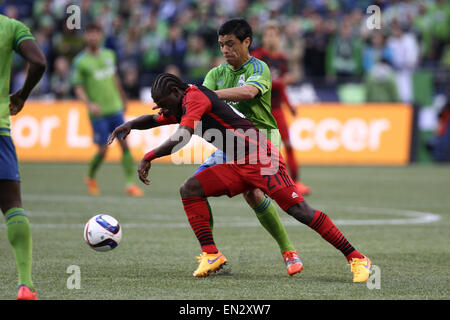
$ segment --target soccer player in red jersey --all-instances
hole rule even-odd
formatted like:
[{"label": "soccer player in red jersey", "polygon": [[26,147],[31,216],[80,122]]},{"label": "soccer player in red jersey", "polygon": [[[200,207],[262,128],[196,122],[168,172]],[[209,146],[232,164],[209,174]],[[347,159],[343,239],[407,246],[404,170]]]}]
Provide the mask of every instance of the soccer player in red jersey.
[{"label": "soccer player in red jersey", "polygon": [[286,150],[287,162],[291,176],[296,183],[299,190],[304,196],[311,192],[311,188],[303,184],[299,179],[299,174],[298,165],[295,159],[294,151],[291,144],[289,135],[288,126],[282,108],[284,102],[289,108],[292,114],[295,115],[296,111],[290,102],[286,93],[286,85],[293,82],[292,76],[288,71],[288,62],[286,57],[280,50],[280,40],[279,36],[280,30],[277,22],[270,22],[264,27],[262,41],[263,47],[252,52],[254,57],[263,61],[269,66],[272,78],[272,94],[271,98],[272,114],[276,120],[280,132],[281,138]]},{"label": "soccer player in red jersey", "polygon": [[196,277],[203,277],[220,269],[228,261],[215,245],[209,222],[209,211],[206,200],[208,197],[226,195],[232,197],[254,188],[259,188],[273,199],[286,212],[297,220],[313,229],[336,248],[342,252],[352,267],[353,282],[365,282],[369,278],[371,263],[370,259],[358,252],[347,240],[326,214],[307,205],[295,184],[287,172],[281,154],[265,135],[240,113],[223,101],[212,91],[202,86],[188,85],[172,74],[160,74],[155,80],[152,87],[152,96],[160,111],[158,115],[144,115],[117,127],[108,139],[109,144],[118,136],[123,140],[132,129],[147,129],[162,125],[179,123],[178,129],[161,145],[147,153],[141,161],[138,170],[140,181],[149,185],[148,175],[153,159],[169,155],[179,150],[189,142],[193,134],[199,135],[227,154],[227,161],[222,164],[217,164],[197,173],[186,181],[180,188],[180,192],[185,212],[202,249],[202,258],[197,269],[192,275]]}]

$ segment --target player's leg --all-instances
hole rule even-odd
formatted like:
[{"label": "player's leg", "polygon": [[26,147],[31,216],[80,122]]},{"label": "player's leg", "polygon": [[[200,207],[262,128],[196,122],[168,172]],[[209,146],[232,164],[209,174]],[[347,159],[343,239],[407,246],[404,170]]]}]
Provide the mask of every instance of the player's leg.
[{"label": "player's leg", "polygon": [[30,223],[22,207],[20,188],[20,179],[18,169],[16,151],[10,136],[0,136],[0,208],[5,218],[7,239],[12,247],[18,272],[18,280],[19,288],[18,299],[36,299],[36,294],[34,290],[31,274],[32,256],[32,243]]},{"label": "player's leg", "polygon": [[[208,276],[210,272],[215,272],[223,267],[227,261],[225,257],[217,248],[214,241],[209,221],[210,214],[203,187],[210,188],[211,182],[217,181],[214,187],[216,195],[226,194],[226,188],[224,187],[217,192],[217,185],[222,183],[214,178],[214,176],[210,177],[204,171],[189,179],[180,187],[180,193],[185,211],[190,225],[201,246],[202,254],[198,260],[199,264],[197,269],[194,271],[193,276],[198,277]],[[196,177],[201,176],[202,182]]]},{"label": "player's leg", "polygon": [[276,241],[279,247],[284,259],[288,274],[293,275],[300,272],[302,268],[301,262],[296,251],[289,238],[286,230],[280,219],[280,218],[276,209],[270,198],[265,195],[261,190],[256,188],[248,191],[244,193],[244,197],[248,204],[253,208],[260,223]]},{"label": "player's leg", "polygon": [[93,138],[94,142],[97,146],[97,152],[92,158],[89,164],[87,177],[85,177],[85,181],[89,194],[94,195],[99,195],[100,193],[96,180],[96,175],[106,155],[107,151],[108,125],[107,120],[103,117],[101,118],[91,119],[91,123],[93,131]]},{"label": "player's leg", "polygon": [[302,195],[306,195],[310,193],[311,189],[300,181],[299,174],[299,167],[295,157],[294,151],[291,144],[290,139],[289,133],[288,126],[284,113],[282,109],[276,109],[272,111],[272,112],[277,122],[282,142],[285,148],[287,166],[288,166],[291,177],[296,183],[299,190]]},{"label": "player's leg", "polygon": [[[122,152],[122,159],[121,163],[125,174],[126,184],[125,190],[126,194],[136,197],[140,197],[144,195],[143,190],[138,187],[135,183],[134,165],[134,161],[126,140],[117,139],[121,148]],[[108,124],[109,126],[108,135],[117,127],[124,123],[124,118],[122,112],[108,117]]]},{"label": "player's leg", "polygon": [[[270,195],[283,210],[300,222],[308,226],[318,233],[328,242],[343,254],[351,265],[354,276],[353,282],[366,282],[369,276],[371,263],[370,259],[366,257],[355,249],[345,237],[339,229],[326,214],[318,210],[311,208],[298,193],[296,186],[284,176],[280,176],[278,180],[284,179],[282,184],[287,180],[287,184],[283,187]],[[281,173],[284,170],[280,168]]]},{"label": "player's leg", "polygon": [[[217,164],[222,164],[226,162],[226,156],[224,152],[220,150],[217,150],[211,154],[197,169],[194,174],[194,176],[197,174],[210,167]],[[209,210],[209,217],[210,215],[209,221],[211,230],[213,229],[214,219],[213,220],[212,210],[208,200],[206,198],[206,202]],[[202,258],[197,256],[197,262],[199,260],[198,258]]]}]

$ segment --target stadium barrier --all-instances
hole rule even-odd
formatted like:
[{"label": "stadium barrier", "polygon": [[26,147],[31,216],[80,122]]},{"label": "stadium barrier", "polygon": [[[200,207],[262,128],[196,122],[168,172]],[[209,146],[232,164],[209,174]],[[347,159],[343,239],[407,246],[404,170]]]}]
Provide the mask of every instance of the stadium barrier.
[{"label": "stadium barrier", "polygon": [[[413,111],[411,106],[404,104],[319,104],[298,106],[296,118],[286,112],[292,145],[295,150],[297,159],[302,164],[351,164],[374,165],[403,165],[409,163]],[[17,150],[19,161],[80,162],[89,161],[97,149],[92,141],[92,133],[86,108],[82,103],[75,101],[57,101],[49,103],[32,101],[27,103],[24,109],[19,115],[12,117],[12,134]],[[143,131],[133,130],[128,139],[131,151],[136,161],[140,160],[144,153],[159,145],[176,129],[176,124]],[[185,148],[174,155],[156,160],[161,162],[184,163],[200,163],[216,149],[196,136]],[[129,102],[126,119],[131,119],[141,115],[155,113],[151,104],[136,102]],[[107,155],[107,161],[120,161],[121,154],[118,144],[114,142]]]}]

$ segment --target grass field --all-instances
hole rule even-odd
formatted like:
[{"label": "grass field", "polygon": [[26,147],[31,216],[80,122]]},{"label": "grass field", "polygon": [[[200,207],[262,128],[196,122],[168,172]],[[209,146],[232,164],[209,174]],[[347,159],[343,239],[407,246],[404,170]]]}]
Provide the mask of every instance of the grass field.
[{"label": "grass field", "polygon": [[[92,197],[87,195],[82,179],[86,169],[86,164],[43,164],[21,163],[23,203],[33,226],[33,277],[40,299],[314,299],[450,299],[449,265],[450,257],[450,166],[368,167],[324,167],[306,166],[302,168],[302,179],[313,188],[313,194],[305,199],[315,208],[323,210],[332,218],[355,247],[369,256],[381,272],[381,288],[371,290],[364,284],[353,284],[350,269],[342,255],[313,231],[280,211],[283,222],[304,263],[304,269],[300,275],[288,277],[277,245],[259,224],[241,196],[216,198],[211,201],[215,219],[214,231],[216,243],[229,260],[231,271],[227,274],[215,275],[202,279],[192,278],[192,272],[196,268],[195,255],[200,253],[199,245],[187,223],[178,192],[179,185],[194,172],[195,166],[153,165],[151,173],[151,186],[145,187],[146,197],[135,199],[123,195],[124,179],[121,167],[117,164],[106,164],[101,168],[98,178],[102,196]],[[123,239],[118,248],[108,253],[95,252],[84,243],[82,233],[85,222],[92,216],[99,213],[107,213],[117,218],[123,226]],[[16,292],[16,271],[10,247],[6,239],[4,222],[0,228],[0,299],[14,299]],[[81,273],[81,288],[69,290],[66,285],[69,275],[66,271],[70,265],[79,266]]]}]

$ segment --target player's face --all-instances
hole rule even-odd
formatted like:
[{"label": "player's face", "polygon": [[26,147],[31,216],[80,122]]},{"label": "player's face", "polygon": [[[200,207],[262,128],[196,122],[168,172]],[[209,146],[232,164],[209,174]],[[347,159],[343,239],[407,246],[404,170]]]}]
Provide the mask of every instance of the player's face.
[{"label": "player's face", "polygon": [[102,32],[98,30],[90,30],[86,32],[84,37],[86,42],[89,47],[91,47],[95,48],[99,46],[102,39]]},{"label": "player's face", "polygon": [[279,38],[278,34],[279,34],[275,28],[270,28],[265,30],[262,41],[263,41],[264,47],[268,48],[272,50],[277,49],[279,44]]},{"label": "player's face", "polygon": [[218,41],[220,46],[221,51],[225,59],[230,65],[235,66],[244,60],[248,57],[249,52],[248,48],[250,44],[250,39],[249,37],[245,39],[241,42],[234,34],[230,34],[226,35],[219,35]]},{"label": "player's face", "polygon": [[157,95],[157,96],[154,97],[154,101],[159,108],[160,108],[160,112],[162,112],[165,116],[176,115],[181,112],[181,107],[180,109],[181,104],[182,94],[180,94],[179,90],[174,89],[170,94],[161,97]]}]

